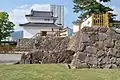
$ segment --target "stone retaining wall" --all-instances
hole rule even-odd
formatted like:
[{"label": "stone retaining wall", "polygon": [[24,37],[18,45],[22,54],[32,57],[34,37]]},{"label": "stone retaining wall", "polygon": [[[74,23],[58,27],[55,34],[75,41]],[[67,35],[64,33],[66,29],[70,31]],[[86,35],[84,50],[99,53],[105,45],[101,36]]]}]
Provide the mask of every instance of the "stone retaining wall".
[{"label": "stone retaining wall", "polygon": [[38,37],[37,37],[33,39],[29,38],[31,39],[24,39],[24,38],[18,41],[17,48],[23,50],[21,49],[26,49],[27,51],[27,49],[32,51],[34,49],[41,49],[46,51],[50,51],[57,50],[58,51],[59,50],[63,50],[64,48],[64,50],[68,48],[68,44],[70,39],[69,37],[65,37],[53,36],[40,36]]},{"label": "stone retaining wall", "polygon": [[20,63],[23,64],[39,64],[54,63],[68,63],[70,64],[73,58],[73,56],[75,52],[71,50],[67,50],[70,38],[69,40],[69,37],[61,37],[49,36],[49,37],[47,36],[45,37],[39,37],[35,39],[35,44],[34,43],[30,43],[35,45],[35,49],[34,48],[32,49],[31,50],[28,54],[24,54],[22,55]]},{"label": "stone retaining wall", "polygon": [[120,66],[120,34],[115,32],[114,30],[106,28],[100,27],[92,28],[87,27],[83,28],[80,32],[77,32],[79,33],[73,36],[79,37],[76,39],[76,43],[77,41],[78,45],[74,45],[70,48],[76,52],[72,61],[71,66],[73,68],[119,68]]},{"label": "stone retaining wall", "polygon": [[65,63],[70,64],[73,58],[73,56],[75,52],[70,50],[55,51],[48,51],[40,50],[36,50],[27,54],[23,54],[20,61],[20,64],[42,64],[57,63]]},{"label": "stone retaining wall", "polygon": [[[74,34],[70,41],[69,37],[53,37],[55,36],[49,37],[39,37],[34,40],[36,41],[32,41],[30,42],[35,42],[30,44],[32,48],[34,44],[35,50],[34,48],[27,54],[23,54],[20,63],[23,64],[31,64],[52,63],[65,63],[70,64],[71,68],[120,68],[120,34],[111,29],[106,28],[102,27],[96,27],[94,28],[90,27],[85,27],[80,31]],[[27,44],[26,48],[28,46]]]}]

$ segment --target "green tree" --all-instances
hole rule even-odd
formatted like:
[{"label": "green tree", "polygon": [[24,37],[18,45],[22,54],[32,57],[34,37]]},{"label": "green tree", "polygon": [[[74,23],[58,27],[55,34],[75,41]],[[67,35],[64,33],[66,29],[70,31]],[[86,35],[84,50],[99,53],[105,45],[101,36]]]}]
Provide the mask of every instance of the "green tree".
[{"label": "green tree", "polygon": [[113,11],[111,8],[107,7],[100,3],[101,2],[108,2],[111,0],[100,0],[100,2],[98,2],[95,0],[73,0],[74,6],[73,10],[74,8],[74,12],[79,13],[81,10],[81,13],[80,18],[83,19],[87,17],[88,16],[89,16],[94,13],[104,13],[109,11]]},{"label": "green tree", "polygon": [[1,41],[1,40],[5,39],[10,36],[10,35],[14,30],[14,26],[16,26],[12,23],[14,22],[9,21],[9,15],[5,12],[0,12],[0,43]]}]

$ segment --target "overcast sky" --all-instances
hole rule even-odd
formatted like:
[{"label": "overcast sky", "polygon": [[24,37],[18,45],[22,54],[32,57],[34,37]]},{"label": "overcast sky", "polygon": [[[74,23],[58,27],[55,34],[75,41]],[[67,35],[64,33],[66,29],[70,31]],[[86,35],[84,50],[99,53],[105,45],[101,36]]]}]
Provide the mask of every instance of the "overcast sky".
[{"label": "overcast sky", "polygon": [[[78,14],[73,13],[73,9],[72,11],[73,5],[72,0],[3,0],[3,1],[1,0],[0,5],[0,11],[4,11],[8,12],[10,16],[10,20],[12,21],[16,24],[16,28],[14,29],[18,30],[22,30],[20,29],[22,28],[18,27],[18,24],[27,22],[27,21],[24,16],[26,15],[24,14],[29,14],[31,9],[40,10],[49,10],[49,4],[64,5],[65,7],[65,26],[67,26],[71,28],[72,28],[72,22],[77,19]],[[120,15],[120,4],[119,0],[112,0],[112,2],[105,5],[110,6],[114,9],[114,11],[117,15]],[[117,19],[119,19],[120,17],[120,16],[118,16]]]}]

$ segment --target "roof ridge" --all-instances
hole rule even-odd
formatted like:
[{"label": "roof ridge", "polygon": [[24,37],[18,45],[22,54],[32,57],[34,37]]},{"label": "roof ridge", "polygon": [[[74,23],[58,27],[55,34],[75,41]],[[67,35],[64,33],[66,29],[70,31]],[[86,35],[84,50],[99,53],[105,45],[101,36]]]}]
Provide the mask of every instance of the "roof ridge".
[{"label": "roof ridge", "polygon": [[33,12],[43,12],[52,13],[52,11],[41,11],[33,10]]}]

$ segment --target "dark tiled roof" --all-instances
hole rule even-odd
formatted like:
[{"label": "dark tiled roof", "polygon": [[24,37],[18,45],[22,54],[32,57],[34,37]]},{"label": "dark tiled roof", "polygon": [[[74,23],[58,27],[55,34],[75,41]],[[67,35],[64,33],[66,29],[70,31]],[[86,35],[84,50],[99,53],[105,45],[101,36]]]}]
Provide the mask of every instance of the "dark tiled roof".
[{"label": "dark tiled roof", "polygon": [[24,24],[20,24],[20,26],[25,26],[29,27],[30,26],[35,27],[33,26],[40,27],[52,27],[61,28],[56,25],[52,23],[26,23]]},{"label": "dark tiled roof", "polygon": [[120,21],[116,20],[114,20],[113,23],[120,23]]},{"label": "dark tiled roof", "polygon": [[43,20],[47,19],[56,21],[57,19],[57,17],[48,17],[42,16],[44,17],[40,16],[39,17],[33,16],[27,16],[30,17],[38,19],[45,19]]},{"label": "dark tiled roof", "polygon": [[27,16],[40,17],[53,17],[53,13],[50,11],[34,11],[32,10],[30,15],[25,15]]},{"label": "dark tiled roof", "polygon": [[73,22],[73,24],[82,23],[84,21],[80,20],[77,20]]}]

